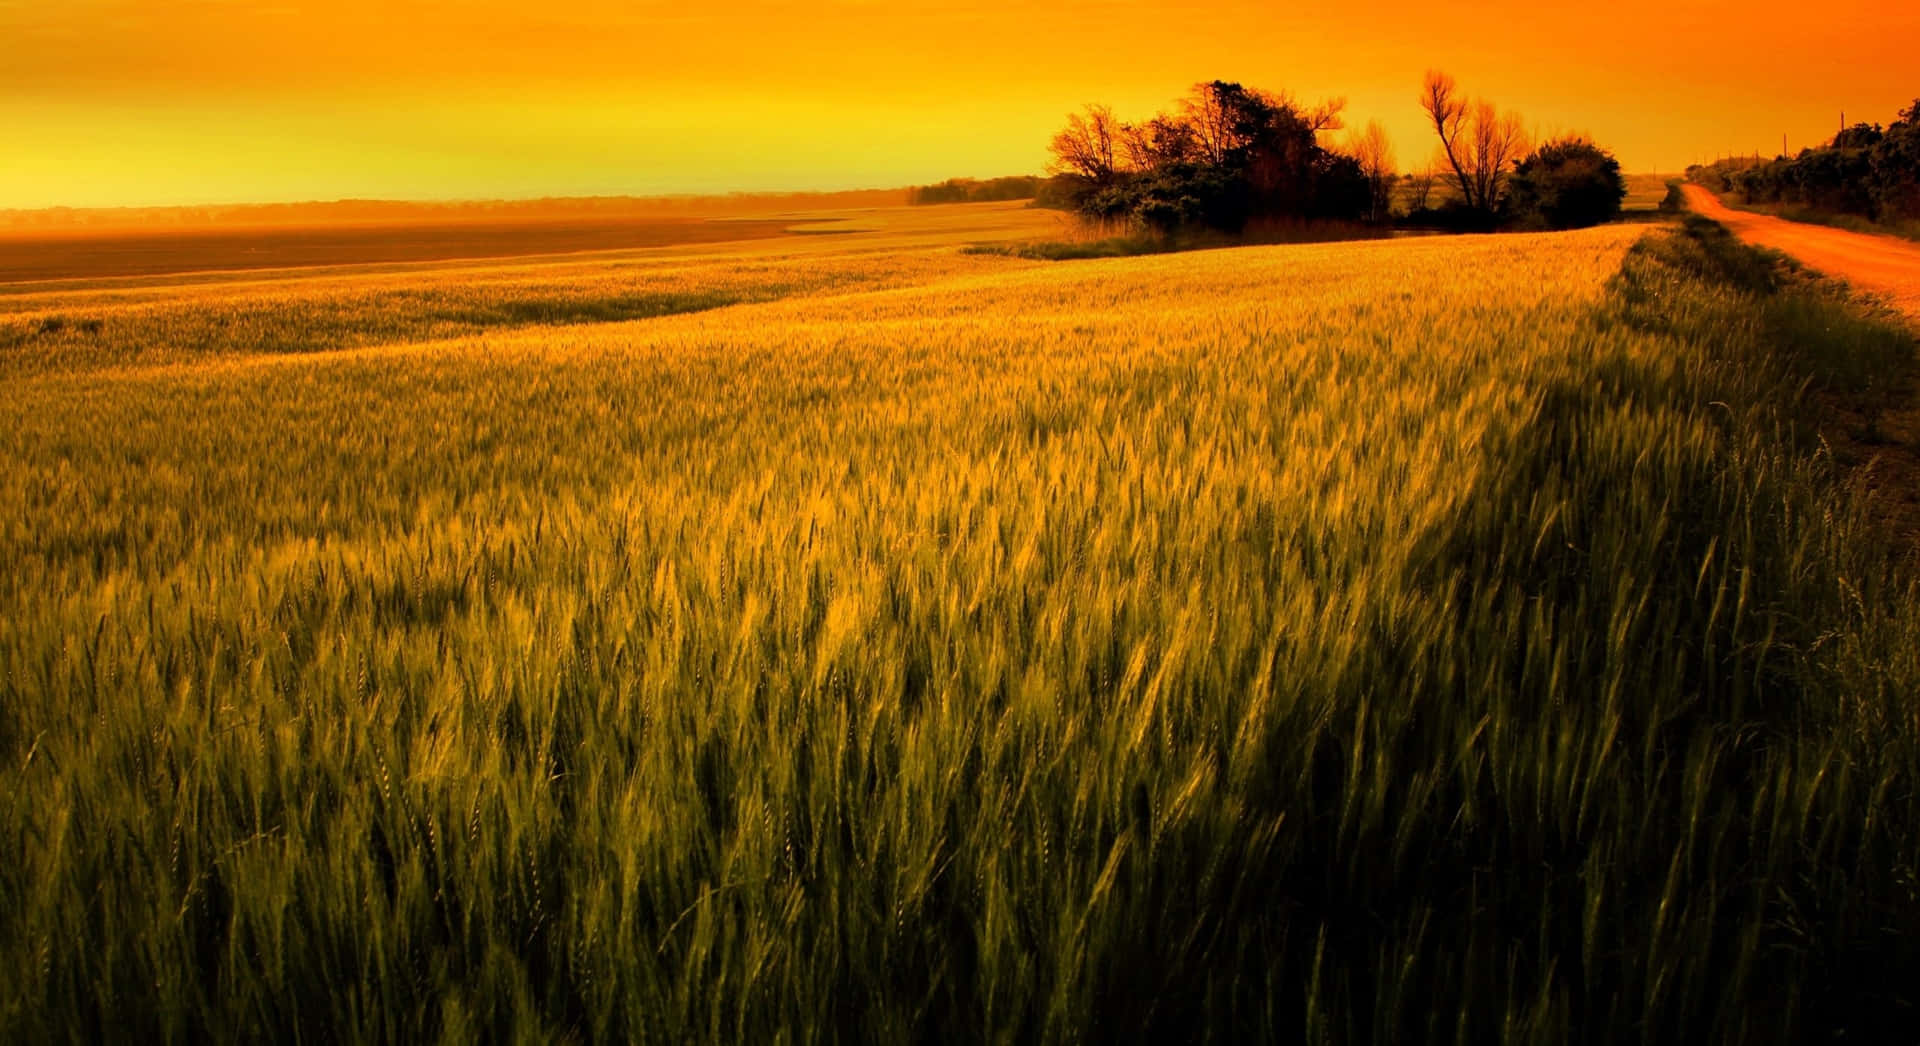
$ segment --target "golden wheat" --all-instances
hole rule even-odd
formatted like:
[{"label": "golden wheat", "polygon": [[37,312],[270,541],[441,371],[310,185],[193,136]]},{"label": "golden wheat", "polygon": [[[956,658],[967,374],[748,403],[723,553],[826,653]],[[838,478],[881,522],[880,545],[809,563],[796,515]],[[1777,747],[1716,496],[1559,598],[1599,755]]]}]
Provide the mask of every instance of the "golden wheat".
[{"label": "golden wheat", "polygon": [[[169,1037],[740,1039],[1383,1037],[1575,1028],[1771,1033],[1753,998],[1779,969],[1810,977],[1825,944],[1783,953],[1765,898],[1897,897],[1857,856],[1911,840],[1915,723],[1890,698],[1917,670],[1887,657],[1915,635],[1909,584],[1871,565],[1862,524],[1776,436],[1765,310],[1751,296],[1687,274],[1700,246],[1619,227],[1566,234],[1256,248],[1057,265],[958,254],[951,238],[753,258],[735,247],[698,256],[165,290],[39,292],[13,316],[100,314],[107,350],[15,360],[0,425],[0,767],[10,859],[0,871],[1,1030],[25,1037],[107,1035],[136,1021]],[[693,296],[701,312],[559,326],[434,319],[436,309],[562,297],[580,310],[638,294]],[[248,336],[189,343],[225,316],[308,324],[294,352]],[[1807,818],[1858,803],[1871,812],[1815,830]],[[1832,925],[1913,917],[1910,903]]]}]

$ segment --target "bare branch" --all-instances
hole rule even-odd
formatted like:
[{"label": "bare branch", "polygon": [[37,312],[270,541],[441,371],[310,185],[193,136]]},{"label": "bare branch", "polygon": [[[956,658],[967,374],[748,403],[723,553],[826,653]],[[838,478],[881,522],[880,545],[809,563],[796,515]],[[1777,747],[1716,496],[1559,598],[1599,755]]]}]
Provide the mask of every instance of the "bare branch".
[{"label": "bare branch", "polygon": [[1390,205],[1390,190],[1396,178],[1394,151],[1383,125],[1377,120],[1373,120],[1349,142],[1349,151],[1360,166],[1362,174],[1367,181],[1371,195],[1370,219],[1376,222],[1386,218]]},{"label": "bare branch", "polygon": [[1480,207],[1473,185],[1456,149],[1456,142],[1461,136],[1467,108],[1466,101],[1458,95],[1457,84],[1451,76],[1437,70],[1429,70],[1426,75],[1420,100],[1422,107],[1427,113],[1439,139],[1446,158],[1454,173],[1468,206]]},{"label": "bare branch", "polygon": [[1324,101],[1309,109],[1299,110],[1301,118],[1314,133],[1343,130],[1345,126],[1342,116],[1348,101],[1343,97],[1335,97]]},{"label": "bare branch", "polygon": [[1119,127],[1109,106],[1089,104],[1083,114],[1070,114],[1067,127],[1055,136],[1050,143],[1050,149],[1055,159],[1050,168],[1054,173],[1074,174],[1099,184],[1106,184],[1112,181],[1117,170],[1115,148]]},{"label": "bare branch", "polygon": [[1522,119],[1514,112],[1500,113],[1489,100],[1471,101],[1459,93],[1455,81],[1443,72],[1428,71],[1420,100],[1440,141],[1441,150],[1456,179],[1467,205],[1490,216],[1497,209],[1507,168],[1524,153],[1528,137]]}]

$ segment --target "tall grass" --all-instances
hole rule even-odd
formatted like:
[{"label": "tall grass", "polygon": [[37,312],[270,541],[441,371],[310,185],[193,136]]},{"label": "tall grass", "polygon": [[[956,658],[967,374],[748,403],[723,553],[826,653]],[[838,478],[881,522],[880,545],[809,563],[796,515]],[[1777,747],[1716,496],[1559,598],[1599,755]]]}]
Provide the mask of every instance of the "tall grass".
[{"label": "tall grass", "polygon": [[500,1040],[1763,1041],[1868,1037],[1910,1010],[1919,941],[1915,578],[1836,480],[1805,423],[1809,388],[1846,392],[1905,362],[1911,340],[1776,278],[1771,266],[1697,222],[1683,229],[1254,249],[1033,267],[975,259],[918,285],[656,319],[351,353],[22,378],[0,409],[0,935],[0,1038]]}]

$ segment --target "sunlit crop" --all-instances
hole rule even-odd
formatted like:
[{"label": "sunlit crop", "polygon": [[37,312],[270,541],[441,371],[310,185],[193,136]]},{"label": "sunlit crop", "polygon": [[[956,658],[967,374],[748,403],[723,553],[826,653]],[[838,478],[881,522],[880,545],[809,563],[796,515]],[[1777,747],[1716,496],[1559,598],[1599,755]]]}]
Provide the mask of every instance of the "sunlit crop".
[{"label": "sunlit crop", "polygon": [[4,306],[11,327],[101,318],[7,350],[0,435],[0,1036],[324,1039],[881,1040],[1764,1038],[1877,1014],[1885,971],[1916,952],[1916,623],[1911,582],[1793,427],[1811,345],[1848,360],[1895,359],[1906,343],[1828,303],[1761,296],[1716,276],[1711,250],[1674,230],[1611,226],[1586,233],[1268,247],[1049,265],[920,245],[625,267],[410,273],[325,284],[55,291]]}]

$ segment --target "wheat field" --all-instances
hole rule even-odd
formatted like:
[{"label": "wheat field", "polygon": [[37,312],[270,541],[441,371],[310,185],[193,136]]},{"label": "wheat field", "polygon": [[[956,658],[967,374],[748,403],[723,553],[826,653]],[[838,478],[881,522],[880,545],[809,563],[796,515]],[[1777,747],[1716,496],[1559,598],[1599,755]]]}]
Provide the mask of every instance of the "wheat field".
[{"label": "wheat field", "polygon": [[1693,225],[1223,250],[1059,264],[960,253],[965,228],[518,265],[406,267],[315,277],[32,286],[0,299],[0,966],[0,1039],[207,1041],[1764,1041],[1879,1027],[1910,1004],[1920,936],[1919,620],[1913,571],[1813,439],[1807,390],[1858,391],[1905,364],[1912,340]]}]

